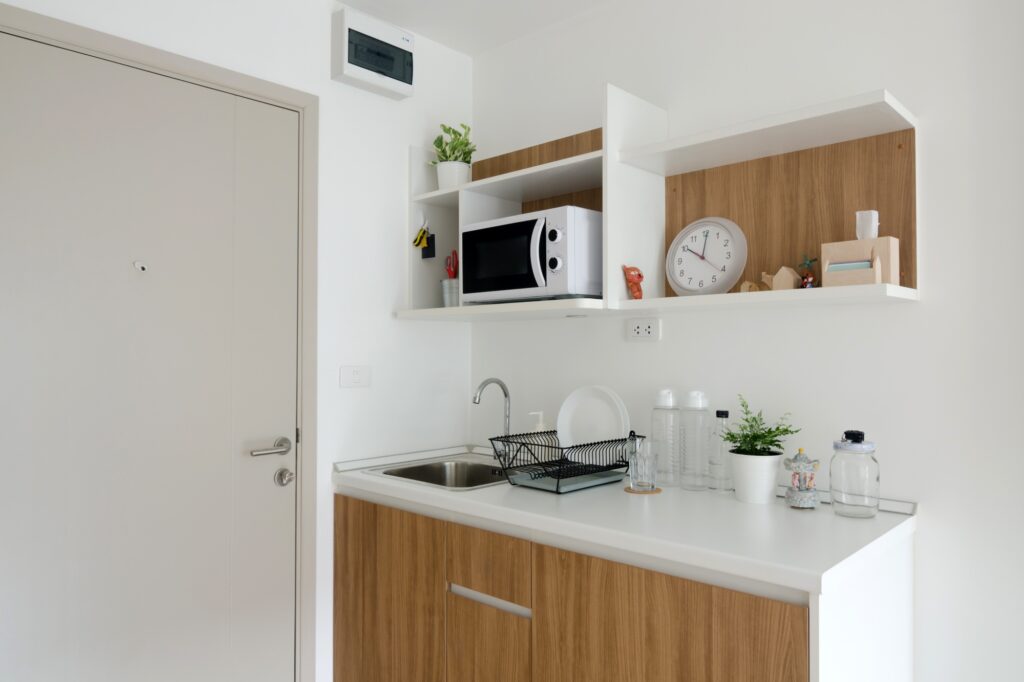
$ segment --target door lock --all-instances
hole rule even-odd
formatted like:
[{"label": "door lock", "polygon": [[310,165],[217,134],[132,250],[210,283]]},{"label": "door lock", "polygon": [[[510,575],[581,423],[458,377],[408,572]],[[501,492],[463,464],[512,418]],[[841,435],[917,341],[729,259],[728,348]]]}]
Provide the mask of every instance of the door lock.
[{"label": "door lock", "polygon": [[286,468],[279,468],[274,474],[273,479],[276,484],[281,487],[285,487],[294,481],[296,475],[292,471]]}]

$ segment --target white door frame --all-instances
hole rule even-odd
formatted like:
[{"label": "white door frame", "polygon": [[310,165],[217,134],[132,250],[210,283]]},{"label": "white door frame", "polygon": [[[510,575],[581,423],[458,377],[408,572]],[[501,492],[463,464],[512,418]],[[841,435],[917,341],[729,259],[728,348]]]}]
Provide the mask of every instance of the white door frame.
[{"label": "white door frame", "polygon": [[315,593],[316,403],[316,322],[318,97],[310,94],[11,6],[0,4],[0,32],[32,40],[292,110],[299,115],[299,234],[298,293],[299,297],[297,422],[302,436],[296,447],[297,460],[296,563],[297,589],[296,593],[295,678],[297,682],[315,682]]}]

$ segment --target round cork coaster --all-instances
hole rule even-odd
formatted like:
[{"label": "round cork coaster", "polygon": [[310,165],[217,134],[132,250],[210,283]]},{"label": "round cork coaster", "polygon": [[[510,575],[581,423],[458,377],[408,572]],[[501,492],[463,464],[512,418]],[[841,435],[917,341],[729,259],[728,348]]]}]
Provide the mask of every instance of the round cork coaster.
[{"label": "round cork coaster", "polygon": [[662,488],[656,488],[652,490],[646,491],[639,491],[631,489],[628,485],[623,489],[628,493],[638,495],[649,495],[658,494],[662,492]]}]

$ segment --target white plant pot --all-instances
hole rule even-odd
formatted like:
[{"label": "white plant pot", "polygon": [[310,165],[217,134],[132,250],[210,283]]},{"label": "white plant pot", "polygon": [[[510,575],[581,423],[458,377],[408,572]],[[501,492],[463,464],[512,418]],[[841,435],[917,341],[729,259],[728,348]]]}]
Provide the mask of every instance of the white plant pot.
[{"label": "white plant pot", "polygon": [[766,504],[771,503],[776,495],[779,466],[783,454],[765,456],[731,453],[736,498],[740,501],[745,503]]},{"label": "white plant pot", "polygon": [[471,169],[470,164],[464,162],[452,161],[438,162],[436,166],[437,171],[438,185],[438,190],[447,190],[468,183],[470,180]]}]

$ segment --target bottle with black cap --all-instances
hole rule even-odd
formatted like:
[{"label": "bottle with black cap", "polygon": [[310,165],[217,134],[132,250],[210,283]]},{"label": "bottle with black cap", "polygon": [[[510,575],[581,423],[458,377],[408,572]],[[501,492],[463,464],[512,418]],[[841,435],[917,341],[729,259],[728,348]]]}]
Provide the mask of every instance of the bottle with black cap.
[{"label": "bottle with black cap", "polygon": [[716,417],[714,439],[712,446],[710,461],[710,467],[709,488],[724,492],[734,490],[732,475],[731,456],[730,450],[732,445],[723,440],[722,436],[728,428],[727,421],[729,417],[729,410],[716,410]]},{"label": "bottle with black cap", "polygon": [[860,518],[874,517],[878,511],[879,501],[879,464],[875,456],[876,447],[874,443],[866,440],[864,432],[857,430],[846,430],[841,440],[834,441],[834,455],[830,464],[830,489],[833,511],[839,515]]}]

